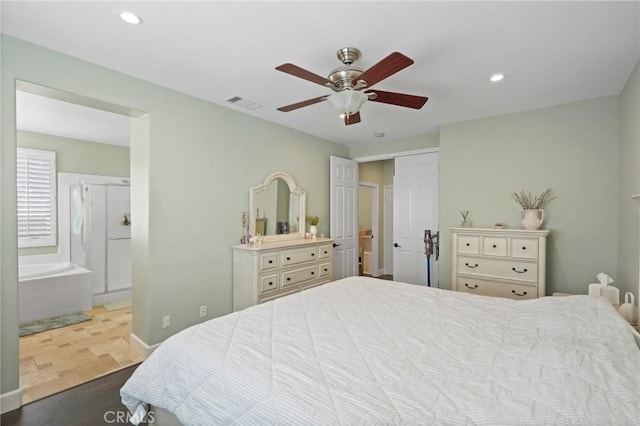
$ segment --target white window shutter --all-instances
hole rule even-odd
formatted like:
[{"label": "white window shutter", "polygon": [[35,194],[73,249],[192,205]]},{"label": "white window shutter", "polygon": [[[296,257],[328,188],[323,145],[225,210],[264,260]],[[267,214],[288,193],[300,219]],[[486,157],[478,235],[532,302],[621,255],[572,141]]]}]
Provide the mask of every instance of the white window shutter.
[{"label": "white window shutter", "polygon": [[56,244],[56,161],[55,152],[18,148],[17,163],[17,203],[18,237],[19,247],[49,246]]}]

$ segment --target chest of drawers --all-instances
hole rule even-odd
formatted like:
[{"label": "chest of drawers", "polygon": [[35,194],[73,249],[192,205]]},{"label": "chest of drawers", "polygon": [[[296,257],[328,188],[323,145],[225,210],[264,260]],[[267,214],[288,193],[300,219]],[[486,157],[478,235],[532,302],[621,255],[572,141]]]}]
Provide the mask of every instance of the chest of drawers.
[{"label": "chest of drawers", "polygon": [[235,311],[322,284],[331,281],[332,240],[325,238],[293,240],[283,242],[264,243],[256,246],[241,245],[233,246],[233,310]]},{"label": "chest of drawers", "polygon": [[474,228],[452,228],[452,289],[469,293],[517,299],[529,299],[545,296],[546,254],[546,239],[550,230],[533,230]]}]

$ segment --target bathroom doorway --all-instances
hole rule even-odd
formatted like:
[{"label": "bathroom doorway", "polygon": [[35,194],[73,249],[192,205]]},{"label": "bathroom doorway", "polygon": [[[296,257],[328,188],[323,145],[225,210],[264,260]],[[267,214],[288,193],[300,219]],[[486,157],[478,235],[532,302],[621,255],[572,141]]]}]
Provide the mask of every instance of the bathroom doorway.
[{"label": "bathroom doorway", "polygon": [[[130,207],[130,130],[131,118],[129,109],[25,82],[16,82],[16,118],[18,158],[25,166],[18,165],[18,225],[26,224],[17,242],[19,258],[18,309],[21,326],[19,346],[22,404],[30,402],[138,362],[144,358],[129,345],[133,308],[131,304],[131,249],[130,228],[132,221]],[[50,196],[38,197],[41,165],[38,161],[41,152],[54,158],[46,172],[54,177],[44,183],[49,188],[52,205],[46,213],[44,223],[39,217],[38,203]],[[49,241],[37,242],[42,233],[50,235]],[[47,295],[42,288],[57,289]]]},{"label": "bathroom doorway", "polygon": [[360,181],[358,188],[358,224],[359,238],[358,242],[359,246],[359,275],[377,277],[379,274],[378,260],[379,246],[378,241],[381,237],[379,225],[379,205],[378,201],[379,191],[379,185],[374,183]]}]

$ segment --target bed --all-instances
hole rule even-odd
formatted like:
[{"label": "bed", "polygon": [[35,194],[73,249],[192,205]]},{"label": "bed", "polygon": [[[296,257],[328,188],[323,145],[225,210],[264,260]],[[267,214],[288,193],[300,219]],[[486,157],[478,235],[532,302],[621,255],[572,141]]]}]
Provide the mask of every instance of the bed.
[{"label": "bed", "polygon": [[349,277],[189,327],[166,340],[135,372],[121,390],[122,402],[131,410],[133,423],[143,419],[151,407],[168,411],[183,425],[258,424],[475,424],[631,425],[640,423],[640,351],[631,328],[605,299],[584,296],[552,297],[521,301],[481,296],[364,277]]}]

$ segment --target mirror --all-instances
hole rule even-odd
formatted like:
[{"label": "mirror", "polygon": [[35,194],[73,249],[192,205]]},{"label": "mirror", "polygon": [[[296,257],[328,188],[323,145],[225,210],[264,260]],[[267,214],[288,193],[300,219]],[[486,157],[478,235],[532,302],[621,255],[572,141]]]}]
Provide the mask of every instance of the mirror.
[{"label": "mirror", "polygon": [[291,176],[285,172],[274,172],[265,178],[262,183],[250,189],[250,235],[262,234],[264,242],[304,238],[304,234],[306,218],[306,192],[299,188]]}]

